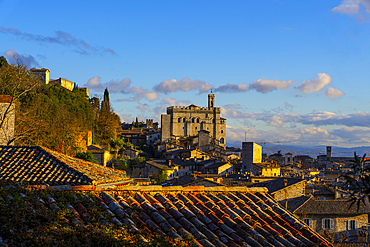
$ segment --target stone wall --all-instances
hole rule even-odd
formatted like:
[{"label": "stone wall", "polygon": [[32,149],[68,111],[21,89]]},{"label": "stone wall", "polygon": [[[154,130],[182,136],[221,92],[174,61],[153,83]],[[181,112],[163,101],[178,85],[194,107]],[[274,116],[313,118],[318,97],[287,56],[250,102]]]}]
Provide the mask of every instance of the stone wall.
[{"label": "stone wall", "polygon": [[303,179],[303,181],[293,184],[275,192],[271,193],[272,196],[275,200],[280,201],[301,196],[305,194],[305,182]]},{"label": "stone wall", "polygon": [[4,95],[0,95],[0,122],[5,117],[5,121],[1,129],[0,130],[0,145],[7,145],[8,141],[12,140],[14,138],[15,120],[15,104],[13,103],[9,109],[6,117],[4,115],[11,102],[12,97],[10,96]]}]

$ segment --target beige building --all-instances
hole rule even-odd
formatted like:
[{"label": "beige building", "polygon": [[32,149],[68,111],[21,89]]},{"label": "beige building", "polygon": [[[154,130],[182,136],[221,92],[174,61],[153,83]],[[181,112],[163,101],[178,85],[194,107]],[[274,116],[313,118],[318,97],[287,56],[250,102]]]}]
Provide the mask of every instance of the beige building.
[{"label": "beige building", "polygon": [[14,139],[15,119],[15,105],[14,101],[12,104],[12,97],[7,95],[0,95],[0,122],[4,121],[4,122],[1,129],[0,127],[0,145],[7,145],[10,141]]},{"label": "beige building", "polygon": [[215,94],[208,94],[208,107],[199,107],[193,104],[187,107],[181,106],[172,106],[167,108],[167,114],[162,114],[161,118],[162,138],[162,142],[168,141],[171,139],[177,139],[183,137],[197,136],[199,131],[203,130],[209,132],[209,136],[215,140],[215,144],[225,148],[226,146],[226,119],[220,117],[221,110],[220,107],[215,107]]}]

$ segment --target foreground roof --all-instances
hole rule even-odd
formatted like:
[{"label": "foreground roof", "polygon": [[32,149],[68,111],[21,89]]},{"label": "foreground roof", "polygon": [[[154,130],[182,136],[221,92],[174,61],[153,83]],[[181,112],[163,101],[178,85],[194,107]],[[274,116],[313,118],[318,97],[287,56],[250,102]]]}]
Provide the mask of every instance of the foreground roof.
[{"label": "foreground roof", "polygon": [[[82,196],[66,196],[50,191],[39,193],[40,199],[36,203],[41,204],[51,212],[65,207],[74,212],[74,216],[70,218],[68,224],[89,225],[99,222],[111,222],[118,226],[145,239],[155,236],[161,238],[167,238],[177,241],[192,240],[193,246],[302,246],[330,246],[328,242],[289,212],[280,207],[278,203],[269,197],[264,188],[256,188],[250,189],[243,187],[218,187],[206,188],[201,186],[197,187],[188,187],[174,186],[165,188],[160,186],[128,186],[112,191],[96,191],[92,193],[83,192]],[[106,213],[98,217],[94,217],[94,213],[98,212],[98,208]],[[24,195],[20,195],[18,200],[29,200]],[[14,192],[12,196],[18,196]],[[2,199],[7,201],[9,197]]]},{"label": "foreground roof", "polygon": [[65,185],[65,184],[76,185],[93,184],[98,185],[123,182],[128,180],[123,172],[90,162],[71,157],[48,149],[43,147],[35,146],[0,146],[0,179],[4,180],[25,181],[31,184]]}]

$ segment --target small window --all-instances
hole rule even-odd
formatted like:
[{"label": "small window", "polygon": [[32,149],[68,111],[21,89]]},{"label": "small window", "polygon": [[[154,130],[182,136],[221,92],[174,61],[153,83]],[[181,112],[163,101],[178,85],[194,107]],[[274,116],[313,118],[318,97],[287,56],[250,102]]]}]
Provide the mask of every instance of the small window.
[{"label": "small window", "polygon": [[181,118],[178,118],[178,122],[180,123],[181,122]]},{"label": "small window", "polygon": [[220,141],[221,144],[224,144],[224,138],[221,138]]},{"label": "small window", "polygon": [[196,122],[195,121],[194,117],[192,120],[192,123]]},{"label": "small window", "polygon": [[348,220],[347,223],[347,230],[356,230],[358,227],[358,221],[356,220]]},{"label": "small window", "polygon": [[221,130],[221,135],[223,132],[223,130]]},{"label": "small window", "polygon": [[333,229],[333,219],[322,219],[322,228],[325,229]]},{"label": "small window", "polygon": [[197,118],[197,122],[198,124],[200,120],[198,119],[200,118]]},{"label": "small window", "polygon": [[187,121],[185,120],[187,119],[183,118],[183,122]]},{"label": "small window", "polygon": [[305,224],[307,224],[311,229],[312,227],[312,219],[309,218],[305,218],[304,220]]}]

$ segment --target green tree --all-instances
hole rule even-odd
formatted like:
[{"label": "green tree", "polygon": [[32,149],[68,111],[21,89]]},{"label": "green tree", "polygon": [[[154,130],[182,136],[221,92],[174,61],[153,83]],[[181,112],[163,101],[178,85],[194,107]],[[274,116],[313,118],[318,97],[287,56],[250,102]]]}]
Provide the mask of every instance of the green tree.
[{"label": "green tree", "polygon": [[0,59],[0,68],[4,66],[9,66],[9,65],[5,57],[3,56],[1,56]]},{"label": "green tree", "polygon": [[168,178],[168,174],[167,169],[168,171],[167,167],[162,167],[164,168],[161,168],[159,173],[156,179],[156,183],[161,183],[165,182]]},{"label": "green tree", "polygon": [[122,129],[120,125],[120,119],[118,115],[114,113],[113,109],[111,107],[109,100],[109,93],[106,87],[104,94],[104,98],[101,104],[99,115],[96,123],[96,130],[95,132],[97,136],[100,141],[101,142],[106,145],[110,145],[109,144],[111,138],[116,139]]},{"label": "green tree", "polygon": [[[8,65],[5,59],[0,59],[1,66],[0,69],[0,95],[7,95],[11,96],[11,100],[9,105],[4,111],[0,113],[0,131],[2,131],[6,128],[5,123],[7,117],[15,111],[16,117],[16,124],[20,123],[29,112],[25,112],[27,110],[20,107],[19,102],[33,91],[37,89],[40,85],[40,79],[33,74],[23,65],[19,61],[14,65]],[[34,125],[27,124],[29,125],[25,128],[19,129],[17,125],[16,126],[16,131],[14,137],[10,137],[7,141],[8,145],[14,142],[18,139],[28,135],[35,130]]]},{"label": "green tree", "polygon": [[90,152],[79,152],[76,154],[76,158],[77,158],[87,161],[95,163],[98,163],[94,158],[92,153]]},{"label": "green tree", "polygon": [[345,178],[346,183],[349,187],[351,192],[350,199],[351,202],[350,207],[356,205],[359,211],[360,203],[364,203],[368,208],[370,204],[370,165],[365,164],[365,160],[366,154],[361,157],[354,152],[354,158],[351,162],[352,171],[346,174],[341,176]]}]

